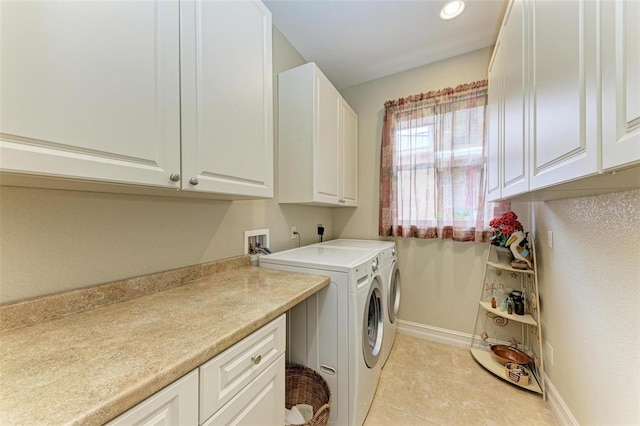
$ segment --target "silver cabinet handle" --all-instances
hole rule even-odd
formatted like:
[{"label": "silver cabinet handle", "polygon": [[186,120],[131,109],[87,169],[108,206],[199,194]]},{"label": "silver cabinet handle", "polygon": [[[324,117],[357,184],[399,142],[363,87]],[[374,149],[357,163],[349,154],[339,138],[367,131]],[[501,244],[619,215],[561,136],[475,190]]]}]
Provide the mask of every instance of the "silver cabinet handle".
[{"label": "silver cabinet handle", "polygon": [[198,185],[199,182],[197,178],[193,177],[189,180],[189,182],[190,184],[196,186],[194,185]]},{"label": "silver cabinet handle", "polygon": [[180,179],[180,174],[176,173],[172,173],[169,178],[170,178],[170,180],[174,182],[178,182]]},{"label": "silver cabinet handle", "polygon": [[258,364],[261,362],[261,356],[259,353],[258,355],[254,355],[251,359],[252,362],[257,365]]}]

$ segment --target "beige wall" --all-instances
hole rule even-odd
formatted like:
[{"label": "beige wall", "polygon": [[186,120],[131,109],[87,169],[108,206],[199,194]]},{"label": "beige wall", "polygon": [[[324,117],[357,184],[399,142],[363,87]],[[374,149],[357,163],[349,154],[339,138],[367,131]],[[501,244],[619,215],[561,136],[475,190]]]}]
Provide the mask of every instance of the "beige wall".
[{"label": "beige wall", "polygon": [[[543,338],[554,348],[554,365],[547,363],[547,374],[559,397],[567,405],[557,409],[568,414],[561,422],[589,425],[640,425],[640,375],[637,370],[640,365],[640,284],[640,191],[629,192],[543,203],[514,203],[513,207],[527,228],[535,231],[538,253],[542,304]],[[430,328],[443,329],[447,332],[472,333],[483,276],[487,245],[411,239],[397,239],[403,288],[399,318]],[[335,210],[334,225],[339,236],[345,238],[377,238],[379,159],[383,104],[387,100],[485,78],[491,50],[486,49],[342,90],[342,94],[359,115],[359,208]],[[554,231],[554,249],[548,249],[546,245],[547,230]]]},{"label": "beige wall", "polygon": [[[289,238],[289,226],[296,226],[305,244],[317,241],[316,225],[321,222],[326,228],[325,239],[334,236],[331,209],[281,205],[274,200],[225,202],[221,201],[5,187],[0,187],[0,302],[8,302],[138,275],[239,255],[243,253],[243,234],[245,230],[270,228],[272,248],[279,250],[296,247],[297,242]],[[275,27],[273,38],[274,91],[277,97],[276,73],[306,62]],[[277,157],[277,127],[274,139]],[[273,113],[277,124],[277,107]]]},{"label": "beige wall", "polygon": [[[539,275],[543,325],[543,339],[553,347],[554,363],[545,365],[547,375],[580,425],[639,425],[640,421],[640,323],[638,316],[640,309],[640,190],[619,193],[533,204],[538,242]],[[553,248],[547,248],[547,231],[553,231]]]},{"label": "beige wall", "polygon": [[[344,89],[340,92],[359,115],[359,207],[355,209],[336,210],[334,214],[334,225],[341,238],[378,238],[379,166],[383,106],[385,101],[487,78],[487,69],[492,49],[481,50]],[[399,316],[402,320],[458,332],[471,333],[474,325],[488,247],[486,244],[465,243],[431,240],[397,239],[402,280],[402,296]]]}]

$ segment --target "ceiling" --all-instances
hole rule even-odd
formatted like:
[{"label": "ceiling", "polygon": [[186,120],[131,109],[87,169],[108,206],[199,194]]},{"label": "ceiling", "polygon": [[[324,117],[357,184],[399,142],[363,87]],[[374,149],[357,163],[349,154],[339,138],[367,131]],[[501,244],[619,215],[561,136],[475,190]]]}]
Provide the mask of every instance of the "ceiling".
[{"label": "ceiling", "polygon": [[354,85],[494,45],[508,0],[465,0],[466,8],[459,17],[448,21],[440,20],[439,13],[446,0],[263,0],[267,7],[271,10],[274,24],[307,61],[315,62],[338,89]]}]

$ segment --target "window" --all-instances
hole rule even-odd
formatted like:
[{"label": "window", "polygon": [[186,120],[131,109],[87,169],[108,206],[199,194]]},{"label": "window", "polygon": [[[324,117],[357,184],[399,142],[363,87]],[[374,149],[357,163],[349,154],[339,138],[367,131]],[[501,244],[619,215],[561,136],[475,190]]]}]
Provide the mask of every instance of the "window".
[{"label": "window", "polygon": [[463,241],[485,241],[492,231],[486,231],[484,192],[484,149],[487,82],[481,81],[457,87],[387,102],[385,106],[381,162],[380,211],[379,235],[386,236],[453,239]]}]

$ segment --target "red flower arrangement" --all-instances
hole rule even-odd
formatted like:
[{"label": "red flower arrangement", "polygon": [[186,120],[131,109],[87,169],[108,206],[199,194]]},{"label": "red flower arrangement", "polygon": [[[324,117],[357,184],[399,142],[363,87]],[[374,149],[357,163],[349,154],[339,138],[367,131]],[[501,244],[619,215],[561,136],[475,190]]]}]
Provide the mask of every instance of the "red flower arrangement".
[{"label": "red flower arrangement", "polygon": [[523,231],[523,225],[516,219],[518,219],[517,215],[511,211],[506,211],[501,217],[490,220],[490,225],[494,230],[494,235],[490,238],[491,244],[504,248],[507,241],[513,232],[520,230]]}]

